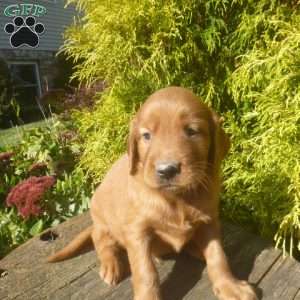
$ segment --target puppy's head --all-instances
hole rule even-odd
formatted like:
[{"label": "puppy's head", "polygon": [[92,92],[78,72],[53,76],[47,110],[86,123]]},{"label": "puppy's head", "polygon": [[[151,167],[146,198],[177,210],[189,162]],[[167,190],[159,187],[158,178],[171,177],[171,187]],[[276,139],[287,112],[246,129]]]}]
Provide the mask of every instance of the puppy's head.
[{"label": "puppy's head", "polygon": [[174,87],[169,87],[158,91],[151,95],[140,109],[131,124],[128,147],[130,175],[139,174],[147,185],[153,188],[170,192],[175,192],[192,189],[198,186],[208,187],[210,175],[217,171],[221,162],[229,148],[229,140],[222,128],[220,118],[204,104],[192,93],[184,88]]}]

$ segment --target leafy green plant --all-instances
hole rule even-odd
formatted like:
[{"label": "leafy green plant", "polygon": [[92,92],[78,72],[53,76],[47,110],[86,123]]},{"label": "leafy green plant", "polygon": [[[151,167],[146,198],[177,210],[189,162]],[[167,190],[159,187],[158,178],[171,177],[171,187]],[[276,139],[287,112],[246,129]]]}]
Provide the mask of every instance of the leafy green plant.
[{"label": "leafy green plant", "polygon": [[[81,142],[74,127],[62,122],[56,118],[49,119],[46,126],[25,131],[21,143],[10,148],[1,149],[0,160],[0,225],[0,256],[5,254],[14,247],[47,228],[56,225],[62,221],[83,211],[87,210],[92,189],[91,182],[80,168],[74,169],[81,150]],[[51,183],[44,182],[48,177]],[[26,208],[26,201],[31,201]],[[56,179],[53,183],[53,175]]]},{"label": "leafy green plant", "polygon": [[198,1],[188,0],[154,1],[150,0],[136,1],[96,1],[68,0],[84,12],[84,17],[67,30],[62,51],[77,64],[75,76],[81,83],[91,83],[105,78],[109,88],[100,95],[93,111],[82,111],[75,114],[86,147],[80,159],[80,166],[98,182],[111,164],[125,149],[129,122],[134,112],[149,94],[159,88],[169,85],[181,85],[192,89],[206,102],[226,117],[225,128],[232,135],[233,145],[230,155],[224,164],[225,190],[222,203],[223,213],[227,218],[249,226],[269,237],[276,235],[277,246],[289,249],[290,253],[300,247],[299,236],[299,145],[299,51],[300,17],[299,2],[278,0],[248,1],[238,0],[234,1],[218,0]]}]

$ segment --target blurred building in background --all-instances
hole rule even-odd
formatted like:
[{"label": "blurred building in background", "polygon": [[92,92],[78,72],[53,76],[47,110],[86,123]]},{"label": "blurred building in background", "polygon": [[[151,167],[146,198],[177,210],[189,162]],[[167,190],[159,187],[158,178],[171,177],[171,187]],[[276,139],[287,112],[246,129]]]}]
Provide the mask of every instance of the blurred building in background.
[{"label": "blurred building in background", "polygon": [[0,56],[8,65],[13,83],[15,98],[22,108],[23,119],[30,121],[41,119],[39,108],[39,100],[43,94],[49,90],[61,88],[55,79],[61,71],[58,65],[59,61],[56,57],[57,52],[63,42],[63,33],[67,26],[73,23],[74,18],[76,14],[75,8],[71,6],[65,7],[65,0],[31,0],[27,1],[7,0],[0,0]]}]

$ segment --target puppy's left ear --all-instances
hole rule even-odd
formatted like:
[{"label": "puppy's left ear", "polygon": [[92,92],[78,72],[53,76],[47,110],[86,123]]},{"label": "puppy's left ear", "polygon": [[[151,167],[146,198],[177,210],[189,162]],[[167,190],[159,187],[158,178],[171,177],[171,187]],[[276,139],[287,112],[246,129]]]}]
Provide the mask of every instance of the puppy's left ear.
[{"label": "puppy's left ear", "polygon": [[127,151],[129,159],[129,171],[130,175],[134,175],[136,173],[137,169],[137,165],[139,157],[138,157],[137,132],[137,121],[135,118],[131,121],[130,125],[129,136],[128,138]]},{"label": "puppy's left ear", "polygon": [[230,148],[230,140],[228,136],[222,127],[222,125],[224,121],[223,117],[220,117],[217,113],[213,112],[212,111],[212,115],[214,124],[214,164],[219,167],[223,159],[224,159]]}]

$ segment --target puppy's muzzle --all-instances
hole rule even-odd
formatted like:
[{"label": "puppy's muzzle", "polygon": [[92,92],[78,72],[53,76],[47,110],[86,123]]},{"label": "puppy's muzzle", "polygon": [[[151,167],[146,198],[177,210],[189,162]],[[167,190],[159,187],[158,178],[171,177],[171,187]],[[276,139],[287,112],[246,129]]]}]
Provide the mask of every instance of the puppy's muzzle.
[{"label": "puppy's muzzle", "polygon": [[157,162],[155,168],[157,177],[161,180],[168,180],[173,179],[176,175],[180,174],[181,169],[180,167],[180,163],[175,161],[165,161],[163,162]]}]

